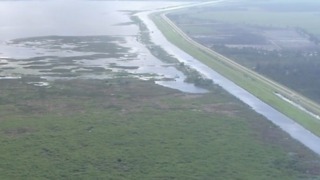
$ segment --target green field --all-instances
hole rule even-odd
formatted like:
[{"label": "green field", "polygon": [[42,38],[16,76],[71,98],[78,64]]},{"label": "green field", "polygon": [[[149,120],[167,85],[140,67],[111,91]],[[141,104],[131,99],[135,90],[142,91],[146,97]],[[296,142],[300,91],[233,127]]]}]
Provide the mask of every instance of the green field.
[{"label": "green field", "polygon": [[151,82],[131,79],[115,79],[106,81],[98,80],[69,80],[52,82],[50,88],[32,86],[27,84],[22,80],[2,80],[0,90],[0,112],[1,116],[0,125],[0,179],[182,179],[279,179],[283,180],[319,178],[320,172],[320,158],[292,139],[286,134],[218,87],[211,93],[195,95],[182,93],[155,85]]}]

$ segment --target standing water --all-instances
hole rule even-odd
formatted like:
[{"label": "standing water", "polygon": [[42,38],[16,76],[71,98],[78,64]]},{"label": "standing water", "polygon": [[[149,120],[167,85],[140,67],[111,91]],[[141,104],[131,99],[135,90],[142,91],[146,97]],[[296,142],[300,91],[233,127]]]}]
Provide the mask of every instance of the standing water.
[{"label": "standing water", "polygon": [[130,17],[134,12],[181,5],[181,2],[177,2],[101,1],[59,1],[4,1],[0,2],[0,77],[11,77],[32,76],[36,75],[48,80],[60,78],[112,78],[115,76],[122,76],[137,77],[143,79],[154,79],[160,82],[167,81],[170,87],[187,92],[198,93],[206,92],[205,90],[194,86],[193,84],[185,83],[185,75],[174,67],[174,65],[162,62],[151,54],[145,46],[139,42],[139,27],[131,21]]}]

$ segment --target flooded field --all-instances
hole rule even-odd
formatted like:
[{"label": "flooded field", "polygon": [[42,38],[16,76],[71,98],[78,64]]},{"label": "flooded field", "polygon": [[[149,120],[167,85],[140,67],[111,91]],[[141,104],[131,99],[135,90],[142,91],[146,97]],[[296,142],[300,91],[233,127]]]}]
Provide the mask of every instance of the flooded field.
[{"label": "flooded field", "polygon": [[[59,1],[40,2],[36,1],[29,2],[23,1],[17,2],[1,2],[0,23],[5,24],[0,29],[0,75],[2,79],[27,76],[36,76],[48,80],[67,78],[95,78],[100,79],[116,77],[136,77],[142,79],[151,79],[167,86],[189,92],[204,92],[204,90],[184,82],[186,77],[183,73],[176,69],[172,63],[163,62],[151,54],[149,50],[139,40],[139,27],[131,20],[131,16],[134,12],[178,5],[183,3],[161,2],[154,3],[138,2],[91,2],[81,1],[74,4],[72,0],[67,2]],[[75,13],[71,13],[74,8],[80,10]],[[8,21],[8,16],[13,17]],[[179,88],[180,84],[184,88]]]},{"label": "flooded field", "polygon": [[198,16],[186,18],[179,14],[177,15],[169,15],[172,19],[194,39],[199,42],[209,47],[224,46],[230,48],[238,48],[236,49],[250,48],[259,50],[274,51],[286,50],[287,51],[319,51],[319,48],[317,44],[308,33],[300,28],[285,27],[281,27],[254,25],[239,22],[237,23],[224,22],[222,17],[221,20],[211,19],[207,17],[202,17],[202,19]]},{"label": "flooded field", "polygon": [[242,65],[286,86],[303,95],[319,103],[320,103],[320,92],[319,90],[320,82],[318,77],[320,64],[319,59],[320,54],[319,33],[319,23],[318,12],[319,2],[302,3],[296,2],[289,3],[286,1],[272,1],[264,3],[246,2],[248,3],[226,3],[222,5],[202,7],[172,13],[168,16],[192,38],[196,41],[217,52],[224,55]]}]

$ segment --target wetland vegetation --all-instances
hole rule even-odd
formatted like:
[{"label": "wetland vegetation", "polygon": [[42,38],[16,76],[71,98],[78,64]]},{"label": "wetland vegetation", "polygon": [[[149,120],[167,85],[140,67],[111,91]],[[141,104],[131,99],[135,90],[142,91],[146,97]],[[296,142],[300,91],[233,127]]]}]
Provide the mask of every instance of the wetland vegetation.
[{"label": "wetland vegetation", "polygon": [[[151,81],[143,81],[135,79],[83,80],[58,80],[53,82],[48,86],[37,86],[25,82],[32,80],[23,78],[18,80],[1,80],[0,92],[0,108],[1,120],[0,135],[1,150],[0,157],[0,179],[86,179],[90,178],[115,179],[209,179],[213,177],[217,179],[310,179],[319,177],[320,162],[318,157],[302,145],[291,138],[277,127],[231,96],[219,87],[207,94],[188,94],[156,85]],[[42,79],[31,79],[36,82]]]},{"label": "wetland vegetation", "polygon": [[207,88],[211,88],[213,84],[212,80],[205,77],[200,73],[191,67],[186,65],[183,63],[179,62],[179,60],[167,52],[159,45],[153,44],[155,43],[151,41],[150,37],[150,33],[152,33],[140,19],[136,16],[132,16],[132,20],[138,25],[140,29],[140,33],[138,37],[139,41],[146,45],[146,46],[154,56],[159,58],[161,60],[169,63],[174,64],[175,67],[186,75],[185,83],[186,82],[194,84],[199,87]]},{"label": "wetland vegetation", "polygon": [[[130,20],[129,15],[136,10],[119,11],[116,7],[115,12],[129,14],[126,20],[107,26],[125,28],[140,25],[140,34],[110,35],[50,35],[10,39],[0,46],[0,179],[157,179],[294,179],[320,179],[320,159],[317,155],[241,102],[188,66],[179,62],[162,48],[152,43],[144,26],[135,19]],[[180,79],[209,89],[208,93],[187,93],[157,85],[158,80],[178,81]],[[119,4],[119,2],[106,2],[100,1],[97,6],[102,7],[109,3]],[[20,1],[16,3],[30,3]],[[87,7],[89,2],[82,6]]]}]

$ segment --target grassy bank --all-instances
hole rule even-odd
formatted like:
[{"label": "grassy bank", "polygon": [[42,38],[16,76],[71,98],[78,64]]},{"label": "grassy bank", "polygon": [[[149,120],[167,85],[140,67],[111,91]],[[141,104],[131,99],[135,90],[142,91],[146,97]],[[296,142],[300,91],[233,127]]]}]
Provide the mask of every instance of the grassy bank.
[{"label": "grassy bank", "polygon": [[28,84],[21,80],[2,80],[0,88],[0,145],[0,179],[183,179],[310,179],[319,177],[320,162],[318,157],[303,146],[292,139],[286,134],[218,87],[212,92],[207,94],[195,95],[186,94],[155,85],[151,82],[132,79],[94,80],[64,80],[51,82],[50,87],[39,87]]},{"label": "grassy bank", "polygon": [[158,27],[164,34],[169,40],[180,48],[201,61],[218,72],[231,80],[247,90],[259,98],[272,106],[289,117],[293,119],[311,131],[319,136],[320,134],[320,121],[303,111],[284,101],[275,95],[274,92],[278,92],[279,89],[269,85],[257,78],[253,75],[244,71],[240,71],[236,67],[229,64],[222,58],[212,54],[210,54],[197,46],[191,43],[187,40],[173,28],[174,27],[169,28],[171,25],[166,21],[158,14],[153,14],[151,17]]}]

